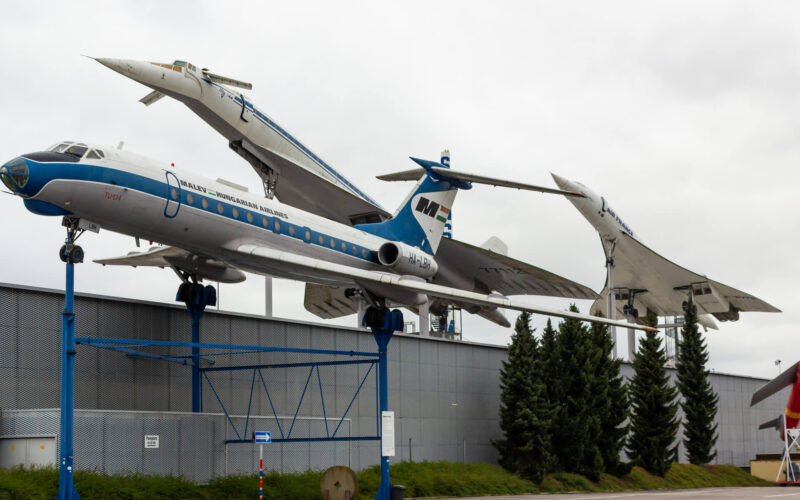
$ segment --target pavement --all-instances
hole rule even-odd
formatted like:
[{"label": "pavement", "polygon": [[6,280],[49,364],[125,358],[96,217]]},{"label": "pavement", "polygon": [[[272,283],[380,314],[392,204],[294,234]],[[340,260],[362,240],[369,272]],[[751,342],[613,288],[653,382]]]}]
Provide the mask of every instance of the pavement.
[{"label": "pavement", "polygon": [[445,498],[436,500],[546,500],[550,499],[565,500],[625,500],[654,499],[665,500],[688,499],[712,500],[719,499],[733,500],[756,499],[770,499],[783,500],[800,499],[800,487],[779,487],[738,487],[689,489],[685,490],[621,492],[617,493],[579,493],[557,494],[516,495],[477,497],[467,498]]}]

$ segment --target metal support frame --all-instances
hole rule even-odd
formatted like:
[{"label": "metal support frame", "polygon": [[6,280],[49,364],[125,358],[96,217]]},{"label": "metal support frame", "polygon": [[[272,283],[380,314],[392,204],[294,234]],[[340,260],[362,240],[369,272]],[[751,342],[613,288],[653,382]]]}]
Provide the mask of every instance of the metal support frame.
[{"label": "metal support frame", "polygon": [[[607,314],[609,319],[616,320],[616,308],[615,301],[616,299],[613,282],[614,254],[616,243],[616,239],[611,240],[603,240],[603,245],[606,255],[607,284],[608,288],[607,306],[608,306]],[[617,337],[616,326],[610,326],[610,332],[613,346],[612,351],[612,358],[615,359],[618,357],[617,342]]]},{"label": "metal support frame", "polygon": [[[781,464],[778,470],[776,478],[776,483],[788,483],[795,484],[800,483],[800,477],[796,476],[791,457],[791,450],[795,449],[800,443],[800,429],[795,428],[787,429],[786,422],[786,416],[784,413],[783,418],[783,434],[784,450]],[[785,473],[785,481],[780,481],[780,477],[781,473]]]},{"label": "metal support frame", "polygon": [[[177,299],[185,302],[192,321],[192,342],[108,338],[74,337],[74,270],[70,252],[76,228],[72,227],[68,232],[66,251],[61,251],[67,265],[65,303],[62,320],[61,435],[59,490],[58,499],[79,499],[72,477],[74,408],[74,359],[76,344],[117,351],[132,357],[150,358],[192,366],[192,406],[194,412],[202,411],[201,382],[204,377],[239,439],[225,442],[252,442],[247,436],[257,375],[265,391],[281,437],[271,441],[276,442],[371,441],[382,441],[383,433],[381,415],[388,410],[388,345],[395,331],[403,331],[403,317],[400,311],[372,307],[365,311],[363,321],[370,327],[378,348],[378,353],[371,352],[205,343],[199,343],[199,325],[206,305],[214,305],[216,298],[215,289],[186,281],[180,287]],[[325,406],[319,367],[368,363],[368,369],[351,400],[332,432]],[[265,369],[309,367],[304,388],[289,428],[286,434],[280,423],[261,370]],[[252,370],[249,400],[244,430],[240,434],[208,376],[209,372]],[[234,354],[279,352],[357,357],[361,359],[200,368],[200,349],[212,349],[220,352],[203,352],[204,357]],[[337,437],[337,433],[365,382],[377,364],[376,399],[376,436]],[[307,389],[315,371],[321,399],[326,432],[324,437],[293,438],[291,434]],[[389,467],[390,457],[384,454],[381,446],[381,481],[375,500],[389,500],[391,493]],[[159,354],[140,350],[155,347],[189,347],[192,354]]]},{"label": "metal support frame", "polygon": [[[79,496],[75,488],[73,479],[74,429],[74,358],[76,353],[75,346],[74,282],[74,259],[72,251],[77,232],[74,226],[68,227],[66,242],[61,251],[61,256],[66,265],[65,306],[62,315],[61,377],[60,412],[59,461],[59,488],[57,496],[57,500],[78,500]],[[81,257],[77,262],[83,261]]]},{"label": "metal support frame", "polygon": [[[378,346],[378,374],[379,382],[378,386],[380,403],[378,408],[381,413],[389,410],[388,397],[388,372],[387,349],[389,343],[393,335],[393,329],[385,329],[372,327],[372,332]],[[375,500],[389,500],[391,493],[390,470],[389,472],[390,457],[386,456],[381,452],[380,462],[381,470],[381,481]],[[381,426],[379,435],[383,436],[383,430]],[[402,325],[402,315],[401,317],[400,325]]]}]

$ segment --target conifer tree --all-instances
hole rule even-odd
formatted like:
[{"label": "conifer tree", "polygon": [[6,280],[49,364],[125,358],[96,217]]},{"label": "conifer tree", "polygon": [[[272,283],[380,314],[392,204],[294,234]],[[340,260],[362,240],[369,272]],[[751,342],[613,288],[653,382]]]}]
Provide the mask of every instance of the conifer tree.
[{"label": "conifer tree", "polygon": [[530,314],[522,313],[517,319],[511,344],[508,350],[508,358],[503,363],[501,370],[501,389],[500,426],[504,434],[504,439],[492,442],[500,454],[500,465],[509,470],[538,483],[553,465],[548,432],[550,412],[545,397],[545,388],[541,381],[541,369],[537,366],[538,344],[529,326]]},{"label": "conifer tree", "polygon": [[[678,389],[669,385],[669,379],[665,368],[666,358],[661,339],[656,333],[648,332],[640,342],[633,361],[634,375],[630,383],[631,413],[631,433],[626,450],[628,454],[634,461],[653,474],[664,476],[676,459],[677,447],[675,443],[679,422],[676,416],[678,405],[675,401]],[[658,320],[652,312],[648,317],[648,325],[655,326]]]},{"label": "conifer tree", "polygon": [[[590,330],[590,339],[595,344],[596,358],[596,364],[594,382],[592,394],[595,401],[592,405],[600,418],[600,431],[597,437],[597,444],[602,456],[604,471],[612,474],[623,475],[630,471],[630,466],[621,462],[620,453],[624,446],[628,430],[627,420],[629,413],[629,401],[626,384],[621,372],[622,359],[618,358],[612,358],[613,348],[613,343],[608,326],[592,322]],[[594,314],[602,318],[602,312]]]},{"label": "conifer tree", "polygon": [[714,422],[717,411],[718,396],[714,392],[708,379],[709,373],[706,369],[708,354],[706,345],[699,330],[696,310],[690,297],[684,308],[684,322],[679,343],[677,366],[677,384],[683,398],[681,406],[684,414],[684,444],[689,462],[700,465],[710,462],[717,455],[714,449],[717,438],[717,426]]},{"label": "conifer tree", "polygon": [[[587,328],[580,320],[566,319],[559,324],[559,333],[557,337],[557,351],[560,357],[560,378],[559,382],[562,398],[553,401],[558,404],[553,423],[553,451],[557,458],[560,470],[582,474],[593,480],[598,480],[603,469],[603,462],[596,438],[600,433],[601,419],[593,407],[592,382],[596,361],[595,349]],[[579,312],[574,304],[569,309],[574,312]]]}]

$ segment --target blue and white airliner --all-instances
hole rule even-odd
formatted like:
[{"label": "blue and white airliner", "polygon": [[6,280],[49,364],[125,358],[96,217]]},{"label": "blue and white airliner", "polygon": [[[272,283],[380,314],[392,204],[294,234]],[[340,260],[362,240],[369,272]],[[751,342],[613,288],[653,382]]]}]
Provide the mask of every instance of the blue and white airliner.
[{"label": "blue and white airliner", "polygon": [[[520,287],[540,287],[539,295],[582,294],[597,298],[595,293],[569,280],[487,250],[476,254],[488,256],[497,268],[480,271],[488,277],[478,285],[470,280],[469,274],[443,273],[436,259],[446,218],[459,189],[469,189],[473,182],[496,184],[504,181],[455,172],[440,163],[414,159],[420,168],[394,175],[394,180],[417,178],[417,183],[389,221],[351,226],[248,192],[222,180],[214,181],[123,150],[84,143],[62,142],[44,151],[21,155],[0,166],[0,181],[23,200],[27,210],[40,215],[65,217],[116,232],[163,244],[153,250],[96,262],[107,264],[169,267],[195,280],[207,279],[224,282],[243,281],[245,271],[303,281],[322,287],[350,292],[333,296],[325,307],[353,311],[347,299],[357,295],[378,308],[389,304],[416,307],[432,296],[459,305],[496,322],[508,324],[499,309],[509,309],[628,327],[627,323],[534,305],[504,296],[492,283],[501,278]],[[528,186],[532,189],[554,192],[558,190]]]}]

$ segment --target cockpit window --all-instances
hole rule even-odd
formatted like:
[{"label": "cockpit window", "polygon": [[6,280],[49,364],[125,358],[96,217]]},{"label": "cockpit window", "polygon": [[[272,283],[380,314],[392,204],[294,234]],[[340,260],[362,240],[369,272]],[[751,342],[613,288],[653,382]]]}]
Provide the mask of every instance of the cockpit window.
[{"label": "cockpit window", "polygon": [[48,148],[48,151],[54,152],[61,153],[71,145],[74,144],[72,141],[64,141],[66,142],[58,143],[55,145]]},{"label": "cockpit window", "polygon": [[177,60],[173,61],[173,66],[178,67],[182,67],[187,68],[193,71],[196,71],[196,67],[192,64],[185,61]]},{"label": "cockpit window", "polygon": [[96,150],[92,149],[86,154],[86,158],[89,159],[101,159],[101,157]]},{"label": "cockpit window", "polygon": [[76,144],[69,147],[63,151],[63,153],[72,155],[78,158],[82,158],[89,148],[84,144]]}]

